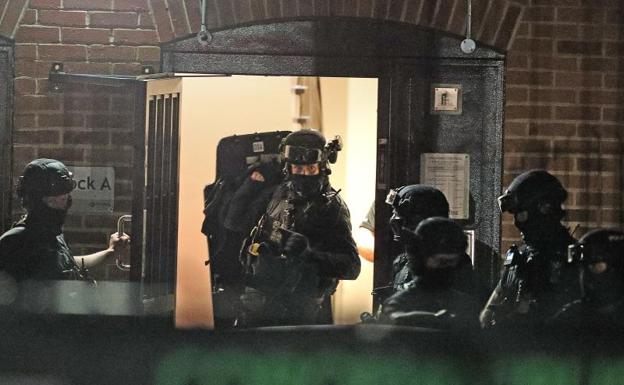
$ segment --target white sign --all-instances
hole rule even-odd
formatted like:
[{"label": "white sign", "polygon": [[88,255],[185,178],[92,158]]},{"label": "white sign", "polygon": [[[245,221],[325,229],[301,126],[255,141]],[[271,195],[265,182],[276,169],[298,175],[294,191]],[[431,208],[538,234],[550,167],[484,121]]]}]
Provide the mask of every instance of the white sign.
[{"label": "white sign", "polygon": [[433,186],[437,188],[443,192],[449,203],[449,217],[455,219],[469,219],[469,194],[470,172],[470,160],[468,154],[456,154],[426,153],[421,155],[421,176],[420,180],[421,184]]},{"label": "white sign", "polygon": [[70,171],[74,173],[75,188],[72,192],[72,197],[73,203],[71,211],[75,212],[104,213],[112,213],[114,208],[114,202],[115,172],[113,167],[75,167],[69,166]]}]

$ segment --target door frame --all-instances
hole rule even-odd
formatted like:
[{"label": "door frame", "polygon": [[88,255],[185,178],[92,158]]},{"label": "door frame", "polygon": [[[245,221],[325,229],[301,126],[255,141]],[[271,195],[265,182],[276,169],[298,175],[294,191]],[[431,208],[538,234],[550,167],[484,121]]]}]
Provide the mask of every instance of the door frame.
[{"label": "door frame", "polygon": [[14,68],[14,40],[0,36],[0,229],[4,232],[11,226],[12,202],[12,171],[13,163],[12,148],[13,142],[12,138],[13,126],[13,90]]},{"label": "door frame", "polygon": [[[480,44],[470,56],[460,50],[461,37],[426,28],[400,22],[332,17],[248,24],[211,31],[213,39],[208,45],[201,44],[195,35],[177,39],[161,45],[161,72],[205,73],[236,75],[368,77],[379,78],[378,111],[376,198],[376,233],[383,236],[376,236],[374,286],[378,287],[387,284],[392,268],[388,224],[380,220],[386,217],[389,209],[383,203],[388,189],[407,183],[395,169],[397,156],[404,158],[410,154],[394,154],[390,152],[396,139],[390,134],[393,130],[391,120],[395,102],[397,82],[401,75],[396,72],[397,64],[421,59],[450,60],[457,64],[497,67],[500,75],[497,79],[502,89],[504,85],[504,53]],[[500,138],[501,158],[497,164],[492,165],[494,190],[500,191],[502,175],[502,97],[497,119]],[[493,215],[491,246],[497,255],[500,248],[500,212]],[[497,257],[493,252],[487,268],[483,273],[491,287],[498,278]]]}]

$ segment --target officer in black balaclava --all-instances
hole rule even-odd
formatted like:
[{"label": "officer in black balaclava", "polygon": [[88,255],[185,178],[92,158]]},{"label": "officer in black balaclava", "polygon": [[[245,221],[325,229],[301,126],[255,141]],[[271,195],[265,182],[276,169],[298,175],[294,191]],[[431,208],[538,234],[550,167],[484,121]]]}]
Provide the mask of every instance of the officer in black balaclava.
[{"label": "officer in black balaclava", "polygon": [[[108,249],[88,255],[74,257],[65,241],[62,228],[72,201],[70,194],[75,184],[71,173],[64,164],[56,160],[43,158],[34,160],[26,166],[17,183],[17,195],[26,211],[24,217],[11,229],[0,236],[0,280],[5,288],[9,279],[16,285],[26,281],[49,281],[84,278],[85,269],[96,264],[113,255],[116,248],[126,247],[128,243],[127,234],[120,237],[116,234],[111,235]],[[2,297],[0,301],[3,306],[11,303],[15,298]]]},{"label": "officer in black balaclava", "polygon": [[464,260],[467,241],[465,234],[460,226],[448,218],[432,217],[421,221],[409,241],[410,251],[409,255],[414,277],[405,287],[386,300],[383,304],[380,320],[396,324],[447,329],[466,328],[478,328],[479,305],[476,299],[457,286],[456,278]]},{"label": "officer in black balaclava", "polygon": [[243,262],[245,270],[246,289],[241,299],[244,308],[240,318],[241,323],[247,326],[310,324],[332,322],[329,310],[320,318],[321,306],[329,307],[328,299],[335,289],[339,279],[356,279],[360,270],[360,262],[352,236],[348,209],[336,191],[329,184],[329,163],[335,162],[340,143],[336,140],[326,145],[325,138],[317,131],[304,129],[290,134],[282,141],[281,150],[285,163],[285,180],[277,187],[265,212],[243,248]]},{"label": "officer in black balaclava", "polygon": [[569,326],[599,331],[609,327],[621,328],[624,324],[624,232],[614,229],[596,229],[587,233],[575,244],[569,247],[569,260],[580,261],[579,277],[581,286],[581,298],[566,305],[561,310],[552,320],[559,326]]},{"label": "officer in black balaclava", "polygon": [[567,253],[568,246],[576,241],[561,223],[565,213],[562,206],[567,197],[567,192],[557,178],[544,170],[531,170],[516,177],[499,200],[500,209],[513,215],[514,224],[522,234],[523,243],[519,246],[513,245],[507,252],[502,276],[480,316],[481,326],[487,328],[503,324],[515,324],[522,323],[528,325],[542,324],[565,304],[579,297],[579,289],[576,266],[568,262]]},{"label": "officer in black balaclava", "polygon": [[[432,217],[440,217],[449,218],[449,204],[443,193],[434,187],[425,185],[414,184],[391,190],[386,199],[386,203],[392,206],[393,212],[389,222],[393,235],[393,240],[400,243],[403,248],[403,253],[396,257],[393,263],[393,275],[392,290],[396,291],[404,289],[406,284],[414,278],[414,271],[420,267],[413,265],[418,260],[411,257],[415,251],[411,249],[414,244],[413,240],[415,229],[425,219]],[[475,279],[470,258],[464,251],[462,255],[459,272],[458,283],[463,290],[472,294],[475,289]]]}]

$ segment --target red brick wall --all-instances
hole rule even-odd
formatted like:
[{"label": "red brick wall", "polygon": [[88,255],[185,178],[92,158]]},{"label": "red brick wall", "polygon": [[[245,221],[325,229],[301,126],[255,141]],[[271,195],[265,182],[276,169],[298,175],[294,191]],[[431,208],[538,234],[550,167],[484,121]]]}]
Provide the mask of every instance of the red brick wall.
[{"label": "red brick wall", "polygon": [[[533,0],[526,8],[520,25],[508,55],[507,70],[504,184],[508,184],[514,176],[525,170],[538,167],[548,169],[557,175],[570,192],[566,206],[568,213],[568,224],[573,228],[580,225],[575,235],[581,236],[588,228],[613,226],[620,227],[622,223],[622,167],[624,116],[621,105],[624,100],[624,7],[622,1],[544,0]],[[518,237],[509,216],[504,216],[503,238],[505,245]]]},{"label": "red brick wall", "polygon": [[[131,212],[132,121],[129,116],[132,103],[122,91],[100,88],[95,97],[80,86],[68,89],[61,94],[51,92],[47,78],[52,62],[62,62],[67,73],[116,74],[140,74],[141,65],[158,65],[159,57],[158,39],[147,0],[31,0],[23,10],[20,22],[11,30],[6,14],[0,21],[0,31],[13,31],[16,55],[15,72],[15,123],[13,136],[14,146],[14,175],[18,175],[25,164],[34,158],[45,157],[57,158],[71,166],[114,166],[116,175],[114,213],[108,214],[85,215],[74,213],[69,216],[66,225],[66,236],[76,255],[91,252],[107,246],[108,235],[115,230],[117,216]],[[19,14],[18,8],[27,2],[10,0],[6,6],[10,13]],[[108,265],[95,270],[96,276],[105,277],[116,271]],[[4,4],[0,0],[0,18]],[[15,217],[21,213],[15,206]]]},{"label": "red brick wall", "polygon": [[[558,175],[570,191],[568,205],[570,224],[582,226],[579,234],[589,227],[622,225],[621,175],[623,114],[619,104],[623,100],[622,61],[624,48],[622,4],[619,0],[473,0],[473,35],[479,42],[509,51],[508,60],[505,117],[505,186],[517,174],[529,168],[544,167]],[[111,161],[118,147],[114,142],[115,127],[92,127],[88,117],[94,111],[67,111],[66,101],[48,93],[46,79],[50,63],[63,60],[66,72],[137,74],[141,64],[156,64],[158,60],[158,43],[195,33],[199,28],[198,0],[31,0],[22,14],[26,0],[0,0],[0,34],[16,37],[16,86],[15,163],[17,168],[36,156],[56,156],[80,164]],[[459,34],[464,31],[466,2],[460,0],[207,0],[207,28],[221,28],[242,23],[279,18],[341,16],[385,19],[411,23]],[[503,225],[503,248],[519,236],[506,216]],[[71,133],[61,129],[57,121],[61,119],[73,119]],[[114,104],[97,104],[112,113]],[[80,225],[103,223],[81,219]],[[98,137],[98,144],[79,144]]]}]

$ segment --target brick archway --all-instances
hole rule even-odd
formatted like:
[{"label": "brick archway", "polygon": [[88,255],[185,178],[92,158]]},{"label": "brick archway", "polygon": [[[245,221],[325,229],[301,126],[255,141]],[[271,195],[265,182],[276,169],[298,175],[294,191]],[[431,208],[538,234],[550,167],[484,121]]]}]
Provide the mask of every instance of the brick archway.
[{"label": "brick archway", "polygon": [[[206,21],[208,29],[220,29],[243,24],[253,24],[254,22],[279,21],[298,18],[351,17],[398,21],[439,30],[457,35],[463,35],[465,30],[466,0],[227,0],[207,0]],[[504,0],[474,0],[472,4],[472,25],[473,37],[480,43],[505,51],[510,49],[525,6],[514,1]],[[160,42],[166,42],[195,33],[200,29],[200,12],[197,0],[170,1],[166,0],[148,0]]]}]

